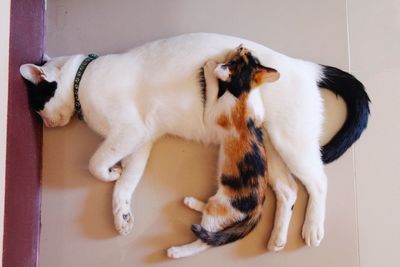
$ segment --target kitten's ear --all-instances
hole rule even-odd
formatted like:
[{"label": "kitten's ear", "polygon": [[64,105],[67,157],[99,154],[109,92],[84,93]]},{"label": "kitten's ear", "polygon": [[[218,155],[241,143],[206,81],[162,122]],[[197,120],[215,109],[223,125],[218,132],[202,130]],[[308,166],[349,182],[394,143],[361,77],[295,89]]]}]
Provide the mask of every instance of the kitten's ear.
[{"label": "kitten's ear", "polygon": [[256,85],[258,86],[264,83],[269,82],[274,82],[278,80],[280,76],[280,73],[276,70],[272,68],[261,66],[262,67],[258,67],[255,73],[254,80]]},{"label": "kitten's ear", "polygon": [[244,44],[240,44],[235,50],[239,52],[244,48],[243,45]]},{"label": "kitten's ear", "polygon": [[45,75],[41,67],[37,66],[33,64],[25,64],[20,66],[20,73],[25,79],[30,81],[35,84],[37,84],[45,78]]},{"label": "kitten's ear", "polygon": [[241,56],[245,56],[248,52],[249,54],[249,50],[242,45],[244,44],[240,44],[237,48],[236,50],[240,57]]}]

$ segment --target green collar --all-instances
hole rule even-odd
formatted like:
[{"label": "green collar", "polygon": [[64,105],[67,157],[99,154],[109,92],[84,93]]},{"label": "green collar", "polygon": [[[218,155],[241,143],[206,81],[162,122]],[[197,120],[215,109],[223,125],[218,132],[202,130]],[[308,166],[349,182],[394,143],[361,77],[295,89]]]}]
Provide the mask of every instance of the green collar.
[{"label": "green collar", "polygon": [[98,55],[94,54],[89,54],[81,63],[75,76],[74,83],[74,94],[75,106],[75,110],[80,120],[84,120],[83,114],[78,94],[80,81],[85,70],[89,63],[98,57]]}]

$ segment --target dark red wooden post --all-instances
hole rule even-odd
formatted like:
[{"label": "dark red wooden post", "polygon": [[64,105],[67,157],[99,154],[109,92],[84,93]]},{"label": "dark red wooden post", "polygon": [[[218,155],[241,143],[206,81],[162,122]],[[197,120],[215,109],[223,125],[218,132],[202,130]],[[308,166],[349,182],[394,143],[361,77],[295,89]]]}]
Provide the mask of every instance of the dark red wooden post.
[{"label": "dark red wooden post", "polygon": [[10,46],[8,102],[7,135],[5,200],[4,234],[3,247],[3,267],[17,267],[38,266],[38,258],[40,223],[40,189],[42,137],[42,126],[38,116],[33,113],[29,107],[26,88],[19,72],[19,66],[24,63],[32,62],[39,63],[43,54],[44,30],[44,0],[11,0],[10,30]]}]

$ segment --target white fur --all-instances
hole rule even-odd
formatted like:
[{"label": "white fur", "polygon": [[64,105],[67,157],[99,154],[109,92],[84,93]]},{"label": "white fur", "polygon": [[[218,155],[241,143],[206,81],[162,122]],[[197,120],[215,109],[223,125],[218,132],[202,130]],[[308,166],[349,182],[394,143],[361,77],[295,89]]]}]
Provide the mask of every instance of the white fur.
[{"label": "white fur", "polygon": [[[123,234],[128,233],[132,226],[133,217],[128,222],[123,215],[130,209],[131,196],[142,174],[147,161],[151,146],[155,139],[165,134],[173,134],[184,138],[206,142],[218,143],[215,133],[207,128],[203,122],[203,104],[198,79],[199,70],[207,60],[221,61],[228,51],[242,44],[250,49],[260,60],[263,65],[279,70],[281,76],[279,81],[268,85],[267,89],[260,88],[265,112],[265,126],[271,141],[278,154],[274,164],[286,166],[277,168],[277,182],[271,184],[277,193],[278,207],[275,222],[285,226],[281,229],[273,229],[272,249],[281,248],[286,240],[287,226],[290,217],[287,213],[287,204],[295,199],[296,192],[292,183],[285,180],[289,178],[289,170],[303,182],[309,194],[309,199],[303,233],[307,245],[318,246],[323,237],[326,193],[327,183],[320,155],[319,141],[323,119],[322,115],[323,107],[319,89],[315,83],[320,76],[320,67],[316,64],[287,57],[258,44],[238,38],[214,34],[189,34],[146,44],[124,54],[107,55],[99,58],[90,63],[82,79],[79,91],[79,95],[86,123],[95,131],[106,139],[93,156],[89,164],[91,173],[103,181],[110,181],[118,178],[118,172],[109,171],[116,163],[122,160],[124,168],[115,188],[113,206],[117,230]],[[42,68],[45,74],[53,73],[58,85],[55,95],[46,105],[41,115],[52,127],[65,125],[73,114],[73,81],[76,71],[85,56],[74,56],[51,59]],[[36,80],[25,73],[24,68],[30,68],[24,64],[21,68],[21,75],[32,81]],[[285,192],[290,192],[291,198],[285,199]]]},{"label": "white fur", "polygon": [[218,64],[215,69],[215,76],[219,78],[220,80],[224,81],[228,81],[230,77],[230,72],[228,68],[224,67],[224,64]]}]

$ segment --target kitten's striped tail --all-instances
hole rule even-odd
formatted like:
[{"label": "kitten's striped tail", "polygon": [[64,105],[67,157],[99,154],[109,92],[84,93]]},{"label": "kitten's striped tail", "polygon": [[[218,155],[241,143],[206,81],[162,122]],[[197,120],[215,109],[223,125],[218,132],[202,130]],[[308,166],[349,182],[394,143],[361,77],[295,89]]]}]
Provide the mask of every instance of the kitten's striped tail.
[{"label": "kitten's striped tail", "polygon": [[235,241],[240,239],[244,237],[252,231],[258,223],[260,219],[261,215],[261,208],[259,212],[255,213],[254,215],[250,215],[246,217],[246,218],[231,225],[226,228],[216,232],[211,232],[204,229],[201,225],[195,224],[192,225],[191,229],[196,236],[204,242],[212,246],[219,246],[227,244]]}]

